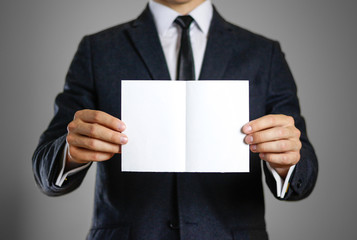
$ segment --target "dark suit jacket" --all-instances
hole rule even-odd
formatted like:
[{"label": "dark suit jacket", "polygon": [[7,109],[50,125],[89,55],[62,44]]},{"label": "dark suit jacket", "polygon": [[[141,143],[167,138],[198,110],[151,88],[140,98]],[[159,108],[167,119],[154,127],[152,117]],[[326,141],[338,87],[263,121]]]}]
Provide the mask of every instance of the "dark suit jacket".
[{"label": "dark suit jacket", "polygon": [[[250,165],[250,173],[228,174],[196,173],[133,173],[121,172],[121,159],[119,153],[110,160],[97,164],[94,214],[92,226],[87,239],[166,239],[228,239],[267,239],[264,215],[264,204],[261,175],[262,162],[256,154],[251,154]],[[62,187],[57,187],[55,183],[61,164],[61,156],[66,138],[66,126],[73,118],[75,111],[82,109],[98,109],[120,118],[121,111],[120,96],[122,79],[165,80],[170,78],[165,60],[151,13],[147,8],[138,19],[83,38],[69,70],[63,92],[57,96],[55,103],[55,115],[48,128],[43,134],[33,157],[33,168],[36,180],[41,189],[48,195],[61,195],[69,192],[78,187],[86,174],[85,170],[69,178]],[[285,200],[299,200],[309,195],[313,188],[317,177],[317,161],[314,151],[307,138],[304,120],[300,115],[299,105],[294,81],[278,43],[228,23],[215,11],[212,20],[200,78],[205,80],[216,79],[228,80],[235,79],[250,79],[250,118],[255,119],[267,114],[279,113],[293,116],[302,134],[301,160],[296,166]],[[264,165],[264,169],[267,183],[273,194],[276,195],[275,181]]]}]

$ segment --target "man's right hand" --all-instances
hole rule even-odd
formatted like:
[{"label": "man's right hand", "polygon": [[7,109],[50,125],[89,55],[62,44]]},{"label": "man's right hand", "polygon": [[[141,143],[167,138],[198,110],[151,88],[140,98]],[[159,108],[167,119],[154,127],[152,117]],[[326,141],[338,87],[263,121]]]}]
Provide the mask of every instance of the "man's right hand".
[{"label": "man's right hand", "polygon": [[126,135],[122,133],[126,128],[125,124],[121,120],[101,111],[91,110],[81,110],[76,112],[73,121],[68,124],[67,131],[68,129],[67,140],[68,148],[65,169],[68,171],[82,164],[94,161],[105,161],[110,159],[115,154],[121,152],[121,145],[125,144],[129,141]]}]

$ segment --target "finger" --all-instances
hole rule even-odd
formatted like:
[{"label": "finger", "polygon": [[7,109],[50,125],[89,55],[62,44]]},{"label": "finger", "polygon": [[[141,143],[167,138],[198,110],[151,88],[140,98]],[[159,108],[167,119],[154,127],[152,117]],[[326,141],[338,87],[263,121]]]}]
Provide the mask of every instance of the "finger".
[{"label": "finger", "polygon": [[288,140],[279,140],[277,141],[265,142],[258,144],[254,144],[250,145],[251,152],[268,153],[283,153],[291,151],[296,151],[300,150],[301,146],[301,145],[300,141]]},{"label": "finger", "polygon": [[85,163],[93,161],[97,162],[104,161],[108,160],[114,156],[114,154],[112,153],[100,152],[92,151],[87,149],[79,148],[75,146],[71,145],[73,146],[69,146],[68,151],[68,153],[73,160],[79,163]]},{"label": "finger", "polygon": [[94,138],[90,138],[86,136],[75,134],[68,134],[67,137],[67,141],[70,146],[75,146],[81,148],[87,149],[88,150],[102,152],[113,153],[117,153],[120,151],[119,144],[114,144],[110,143],[100,140]]},{"label": "finger", "polygon": [[277,115],[273,114],[271,115],[267,115],[260,118],[254,120],[244,125],[242,130],[244,134],[248,134],[275,127],[290,126],[294,126],[294,120],[292,117],[284,115]]},{"label": "finger", "polygon": [[119,119],[108,114],[104,112],[95,110],[80,110],[82,111],[77,111],[75,114],[75,119],[78,118],[85,122],[90,123],[96,123],[107,127],[120,132],[124,131],[126,127],[125,123]]},{"label": "finger", "polygon": [[275,127],[277,128],[272,128],[253,133],[254,134],[247,135],[245,138],[245,142],[248,144],[255,144],[272,141],[286,139],[293,138],[299,135],[297,133],[298,130],[294,127]]},{"label": "finger", "polygon": [[68,126],[68,132],[93,138],[108,142],[114,144],[125,144],[129,141],[126,135],[117,131],[115,131],[104,126],[97,124],[90,123],[79,121],[72,121]]},{"label": "finger", "polygon": [[278,153],[263,153],[259,154],[259,157],[263,160],[269,162],[270,166],[273,168],[282,168],[289,167],[296,164],[300,159],[300,155],[299,151],[292,151],[294,152]]}]

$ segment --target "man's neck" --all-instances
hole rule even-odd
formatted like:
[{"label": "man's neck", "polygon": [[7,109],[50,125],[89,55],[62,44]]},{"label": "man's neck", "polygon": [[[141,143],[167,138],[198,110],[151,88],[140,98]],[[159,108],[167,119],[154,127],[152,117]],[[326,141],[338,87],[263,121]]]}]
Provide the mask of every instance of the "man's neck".
[{"label": "man's neck", "polygon": [[154,1],[164,5],[171,8],[176,11],[183,15],[186,15],[206,0],[154,0]]}]

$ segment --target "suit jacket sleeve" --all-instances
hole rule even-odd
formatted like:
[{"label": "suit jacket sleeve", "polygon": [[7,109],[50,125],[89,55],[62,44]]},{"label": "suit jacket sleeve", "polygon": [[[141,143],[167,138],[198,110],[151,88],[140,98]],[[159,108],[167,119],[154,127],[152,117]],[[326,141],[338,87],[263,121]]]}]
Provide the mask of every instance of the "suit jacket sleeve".
[{"label": "suit jacket sleeve", "polygon": [[[297,164],[293,173],[290,179],[289,187],[285,195],[284,200],[298,200],[307,197],[312,191],[316,182],[317,177],[318,165],[316,156],[314,150],[307,137],[305,122],[304,118],[300,114],[300,108],[298,99],[296,86],[286,61],[278,43],[274,42],[271,58],[270,77],[270,81],[268,91],[268,100],[266,104],[267,114],[283,114],[291,116],[294,118],[296,127],[301,131],[301,136],[302,148],[300,152],[301,156],[300,160]],[[264,162],[264,170],[267,184],[275,197],[276,189],[275,181],[266,166]]]},{"label": "suit jacket sleeve", "polygon": [[41,135],[38,146],[35,151],[32,160],[33,170],[37,184],[45,194],[53,196],[59,195],[70,192],[80,185],[88,169],[82,171],[74,175],[69,177],[61,187],[55,185],[56,179],[62,166],[62,154],[66,142],[67,126],[73,119],[75,112],[81,109],[95,109],[95,100],[94,83],[92,75],[91,63],[90,44],[88,37],[84,37],[81,42],[70,66],[67,76],[63,92],[56,97],[54,109],[55,112],[54,117],[46,131]]}]

